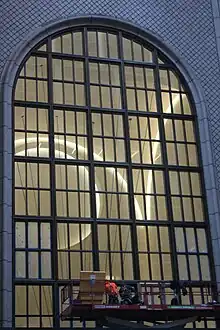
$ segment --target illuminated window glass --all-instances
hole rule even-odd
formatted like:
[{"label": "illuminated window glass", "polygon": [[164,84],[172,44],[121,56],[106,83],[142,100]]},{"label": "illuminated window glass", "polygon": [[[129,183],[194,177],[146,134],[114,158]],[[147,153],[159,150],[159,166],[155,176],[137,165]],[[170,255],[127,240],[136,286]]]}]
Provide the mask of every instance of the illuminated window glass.
[{"label": "illuminated window glass", "polygon": [[[118,280],[172,280],[174,275],[183,280],[203,281],[211,279],[209,246],[207,236],[207,216],[195,113],[191,97],[184,80],[174,65],[153,46],[121,31],[101,29],[94,26],[72,29],[52,36],[32,50],[18,73],[13,101],[14,147],[13,180],[14,244],[15,324],[19,327],[54,327],[52,312],[61,313],[52,297],[57,297],[56,280],[79,279],[80,271],[91,271],[98,268],[106,273],[106,278]],[[79,326],[76,320],[72,323],[60,321],[61,326]],[[21,307],[19,296],[24,302]]]}]

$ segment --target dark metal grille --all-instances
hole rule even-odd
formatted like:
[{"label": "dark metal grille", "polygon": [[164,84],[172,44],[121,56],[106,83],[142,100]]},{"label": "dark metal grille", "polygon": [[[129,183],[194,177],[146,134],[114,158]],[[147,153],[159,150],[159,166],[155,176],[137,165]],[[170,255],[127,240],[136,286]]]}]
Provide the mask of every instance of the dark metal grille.
[{"label": "dark metal grille", "polygon": [[[67,31],[61,35],[52,36],[33,50],[25,60],[17,78],[14,100],[14,278],[16,297],[25,296],[25,307],[15,306],[16,325],[35,326],[40,327],[59,324],[59,288],[70,279],[79,278],[80,270],[105,270],[108,277],[117,280],[166,280],[177,279],[199,281],[213,279],[211,250],[201,163],[198,151],[199,145],[196,124],[196,116],[186,84],[177,69],[161,54],[151,46],[120,31],[85,28]],[[28,298],[29,290],[37,299]]]}]

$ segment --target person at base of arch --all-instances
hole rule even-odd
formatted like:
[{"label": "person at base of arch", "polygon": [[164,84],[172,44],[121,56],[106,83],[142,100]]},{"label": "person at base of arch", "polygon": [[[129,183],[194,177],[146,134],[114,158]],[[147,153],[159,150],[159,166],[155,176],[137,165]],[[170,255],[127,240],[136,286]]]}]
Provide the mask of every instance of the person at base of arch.
[{"label": "person at base of arch", "polygon": [[112,305],[119,304],[119,291],[117,286],[116,283],[108,281],[106,281],[105,284],[105,292],[108,296],[108,304]]}]

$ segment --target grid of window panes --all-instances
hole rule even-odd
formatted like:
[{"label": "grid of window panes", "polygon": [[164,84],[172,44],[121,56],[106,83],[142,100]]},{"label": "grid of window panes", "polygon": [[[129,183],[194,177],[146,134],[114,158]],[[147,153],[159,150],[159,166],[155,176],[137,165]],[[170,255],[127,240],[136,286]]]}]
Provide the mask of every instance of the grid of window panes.
[{"label": "grid of window panes", "polygon": [[[70,279],[79,279],[80,270],[105,270],[107,278],[118,280],[170,280],[176,275],[182,280],[210,280],[209,251],[207,240],[207,221],[205,209],[205,199],[202,182],[203,178],[199,160],[194,113],[190,104],[188,93],[177,70],[151,46],[135,40],[119,31],[92,30],[85,28],[49,38],[45,44],[33,50],[21,69],[16,84],[14,100],[14,197],[15,259],[16,326],[39,327],[57,325],[57,318],[51,315],[59,315],[57,299],[60,287]],[[60,322],[62,326],[70,326],[68,322]],[[20,296],[25,304],[19,305]],[[60,285],[54,286],[54,279]]]}]

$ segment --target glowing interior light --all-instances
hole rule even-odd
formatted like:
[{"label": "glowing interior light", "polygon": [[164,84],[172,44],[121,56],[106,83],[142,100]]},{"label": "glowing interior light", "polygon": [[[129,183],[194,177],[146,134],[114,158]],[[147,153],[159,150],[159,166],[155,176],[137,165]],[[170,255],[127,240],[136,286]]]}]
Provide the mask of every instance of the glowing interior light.
[{"label": "glowing interior light", "polygon": [[[151,200],[151,195],[147,195],[146,198],[146,205],[148,212],[147,211],[148,217],[148,219],[151,220]],[[152,185],[152,171],[149,171],[149,173],[147,181],[147,187],[146,191],[149,193],[150,193]],[[152,157],[154,162],[160,155],[157,157],[156,157],[158,146],[160,144],[156,143],[153,148],[152,153]],[[173,109],[178,104],[179,100],[179,96],[178,95],[174,98],[173,103]],[[160,135],[159,128],[156,135],[156,140],[159,141]],[[171,113],[171,106],[170,106],[166,109],[165,113]],[[168,119],[164,119],[164,127],[166,124]],[[184,94],[183,97],[185,97]]]},{"label": "glowing interior light", "polygon": [[[76,144],[73,142],[65,141],[60,139],[54,138],[54,144],[63,145],[63,147],[66,143],[66,146],[74,151],[78,148],[78,151],[84,153],[82,154],[87,154],[87,150],[83,147],[79,145],[76,148]],[[37,143],[37,138],[32,137],[25,139],[19,139],[15,141],[15,150],[20,147],[25,145],[25,140],[27,145],[33,143]],[[128,185],[125,179],[121,175],[120,173],[117,173],[118,182],[122,191],[127,192],[128,190]],[[143,217],[140,207],[136,199],[134,199],[136,215],[137,215],[138,219],[142,219]],[[97,192],[96,195],[96,200],[97,216],[99,216],[101,208],[100,194]],[[37,156],[37,148],[28,148],[26,153],[30,156]],[[59,150],[55,150],[55,157],[65,158],[65,153]],[[39,152],[41,156],[48,155],[48,148],[40,148]],[[48,143],[48,137],[39,137],[38,140],[42,146],[42,143]],[[94,159],[99,161],[103,161],[103,158],[98,155],[94,152]],[[107,168],[107,171],[111,173],[111,175],[115,175],[116,171],[114,168]],[[16,153],[17,156],[25,156],[25,149]],[[91,232],[91,230],[88,224],[89,232],[87,229],[84,236],[84,240]],[[79,242],[72,238],[71,245],[75,245]],[[67,155],[67,158],[74,159],[71,155]],[[99,191],[98,187],[99,186],[95,185],[95,190]],[[83,167],[86,172],[88,172],[86,168]]]}]

